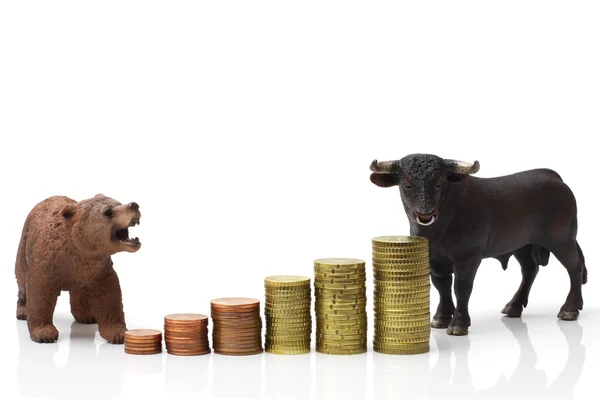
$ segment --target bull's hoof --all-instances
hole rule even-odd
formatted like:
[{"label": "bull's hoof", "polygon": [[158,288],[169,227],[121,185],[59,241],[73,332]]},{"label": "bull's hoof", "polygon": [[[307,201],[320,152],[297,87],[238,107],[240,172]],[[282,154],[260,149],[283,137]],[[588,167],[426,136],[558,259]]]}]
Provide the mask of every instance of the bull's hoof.
[{"label": "bull's hoof", "polygon": [[451,326],[447,328],[447,333],[448,335],[457,336],[464,336],[468,334],[468,328],[464,327],[456,326]]},{"label": "bull's hoof", "polygon": [[506,315],[508,317],[512,317],[517,318],[522,316],[523,309],[522,306],[520,306],[509,303],[502,309],[501,313]]},{"label": "bull's hoof", "polygon": [[557,316],[560,319],[568,321],[573,321],[577,320],[579,315],[579,311],[569,311],[562,309],[561,309]]},{"label": "bull's hoof", "polygon": [[436,319],[435,315],[430,324],[432,328],[441,329],[445,329],[449,327],[452,318],[451,316],[443,317],[445,316],[437,317]]}]

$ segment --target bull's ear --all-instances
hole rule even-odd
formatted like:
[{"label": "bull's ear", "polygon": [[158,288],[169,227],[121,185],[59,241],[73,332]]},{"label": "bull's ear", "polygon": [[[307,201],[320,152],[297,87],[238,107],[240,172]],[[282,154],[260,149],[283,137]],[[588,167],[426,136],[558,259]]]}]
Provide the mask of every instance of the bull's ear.
[{"label": "bull's ear", "polygon": [[464,181],[469,175],[467,174],[449,173],[447,177],[447,180],[451,183],[460,183]]},{"label": "bull's ear", "polygon": [[389,187],[394,186],[399,184],[399,174],[381,173],[373,173],[369,176],[372,183],[380,187]]}]

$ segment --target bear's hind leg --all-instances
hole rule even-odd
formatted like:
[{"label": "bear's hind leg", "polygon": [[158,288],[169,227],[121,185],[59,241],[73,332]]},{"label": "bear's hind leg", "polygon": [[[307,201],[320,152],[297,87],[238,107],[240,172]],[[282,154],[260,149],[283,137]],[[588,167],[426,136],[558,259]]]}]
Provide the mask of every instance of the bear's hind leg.
[{"label": "bear's hind leg", "polygon": [[75,320],[80,323],[85,324],[92,324],[96,323],[96,318],[92,314],[88,294],[84,287],[69,290],[70,300],[71,312]]},{"label": "bear's hind leg", "polygon": [[26,295],[24,289],[19,289],[18,294],[16,316],[18,320],[26,320],[27,318],[26,305]]}]

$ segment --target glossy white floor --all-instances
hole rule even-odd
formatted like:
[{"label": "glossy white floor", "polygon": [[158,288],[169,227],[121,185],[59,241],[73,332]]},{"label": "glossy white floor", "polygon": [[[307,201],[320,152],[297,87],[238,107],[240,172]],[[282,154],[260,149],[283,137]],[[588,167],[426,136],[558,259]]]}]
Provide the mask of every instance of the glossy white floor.
[{"label": "glossy white floor", "polygon": [[30,341],[25,323],[16,321],[7,324],[5,330],[3,364],[17,367],[3,371],[4,381],[0,389],[3,398],[145,398],[220,398],[305,399],[395,398],[416,399],[438,398],[483,399],[587,399],[595,398],[600,361],[598,308],[588,308],[577,323],[557,321],[550,309],[518,319],[506,319],[491,310],[476,310],[478,327],[467,337],[449,337],[442,331],[433,331],[430,354],[415,356],[387,356],[370,351],[366,354],[353,356],[331,356],[314,353],[297,356],[280,356],[268,354],[240,358],[215,355],[185,358],[165,354],[150,356],[135,356],[124,354],[122,346],[107,345],[98,335],[96,327],[74,323],[68,313],[60,312],[55,319],[62,336],[58,343],[42,345]]}]

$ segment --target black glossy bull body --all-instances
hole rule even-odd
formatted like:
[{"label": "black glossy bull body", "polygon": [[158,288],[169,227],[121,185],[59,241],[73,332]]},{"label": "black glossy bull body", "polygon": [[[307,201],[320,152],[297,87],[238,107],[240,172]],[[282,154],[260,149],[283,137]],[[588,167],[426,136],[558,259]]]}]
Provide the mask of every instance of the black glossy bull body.
[{"label": "black glossy bull body", "polygon": [[[425,154],[412,154],[397,161],[375,162],[371,164],[371,182],[382,187],[399,186],[403,205],[409,220],[411,235],[427,237],[430,244],[431,279],[440,296],[440,302],[431,324],[435,328],[447,328],[447,334],[465,336],[471,323],[468,304],[477,270],[483,258],[497,258],[505,270],[509,259],[513,254],[521,266],[523,278],[519,289],[501,312],[508,316],[520,317],[528,302],[529,293],[540,266],[547,265],[551,251],[564,266],[570,276],[571,288],[557,318],[574,321],[583,307],[582,286],[588,279],[583,254],[576,240],[577,230],[577,206],[573,193],[556,172],[548,169],[537,169],[494,178],[478,178],[470,175],[479,171],[479,162],[467,163]],[[455,307],[452,297],[452,274],[454,274],[454,289],[457,303]]]}]

